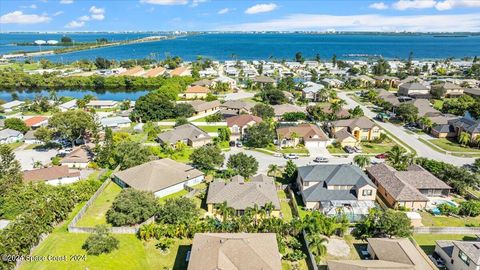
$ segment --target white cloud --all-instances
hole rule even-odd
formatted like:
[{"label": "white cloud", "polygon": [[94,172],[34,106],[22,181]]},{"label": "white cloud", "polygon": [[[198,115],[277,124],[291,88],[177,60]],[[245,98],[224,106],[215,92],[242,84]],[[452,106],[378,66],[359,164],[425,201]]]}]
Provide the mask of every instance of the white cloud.
[{"label": "white cloud", "polygon": [[221,14],[225,14],[231,11],[230,10],[229,8],[224,8],[220,10],[217,12],[217,13],[221,15]]},{"label": "white cloud", "polygon": [[53,16],[58,16],[64,13],[63,11],[58,11],[54,13]]},{"label": "white cloud", "polygon": [[383,2],[375,2],[377,3],[373,3],[369,5],[369,8],[380,10],[383,10],[388,9],[388,5],[387,5]]},{"label": "white cloud", "polygon": [[67,28],[79,28],[85,26],[85,21],[78,21],[74,20],[70,22],[66,25],[64,26]]},{"label": "white cloud", "polygon": [[78,20],[83,21],[89,21],[90,19],[90,17],[86,15],[79,17]]},{"label": "white cloud", "polygon": [[373,14],[343,16],[319,14],[295,14],[279,19],[270,20],[262,22],[247,23],[224,26],[217,30],[244,31],[263,31],[272,30],[285,31],[308,30],[324,31],[328,29],[334,28],[341,31],[401,31],[424,32],[428,31],[435,32],[454,32],[459,30],[476,32],[480,31],[480,13],[471,13],[469,14],[441,15],[421,15],[399,16],[388,16]]},{"label": "white cloud", "polygon": [[420,9],[431,8],[435,6],[436,5],[436,1],[432,0],[401,0],[396,2],[392,5],[394,9],[400,10],[415,9]]},{"label": "white cloud", "polygon": [[27,9],[25,8],[37,9],[37,5],[33,4],[26,6],[20,6],[20,8],[22,8]]},{"label": "white cloud", "polygon": [[141,3],[151,4],[160,5],[184,5],[188,4],[188,0],[140,0]]},{"label": "white cloud", "polygon": [[258,4],[248,8],[245,12],[247,14],[253,14],[270,12],[278,8],[278,6],[274,3],[271,3],[267,4]]},{"label": "white cloud", "polygon": [[456,8],[466,7],[475,8],[479,8],[480,6],[480,1],[476,0],[446,0],[444,1],[438,1],[436,5],[435,6],[436,9],[441,11]]},{"label": "white cloud", "polygon": [[210,0],[193,0],[191,5],[189,6],[194,7],[195,7],[202,3],[208,2]]},{"label": "white cloud", "polygon": [[72,0],[60,0],[60,4],[71,4],[75,1]]},{"label": "white cloud", "polygon": [[21,11],[14,11],[9,13],[5,14],[0,17],[0,24],[30,24],[45,23],[50,21],[51,19],[49,16],[45,15],[29,14],[25,14]]},{"label": "white cloud", "polygon": [[95,20],[103,20],[105,17],[105,9],[103,8],[97,8],[96,6],[92,6],[89,10],[90,14],[90,19]]}]

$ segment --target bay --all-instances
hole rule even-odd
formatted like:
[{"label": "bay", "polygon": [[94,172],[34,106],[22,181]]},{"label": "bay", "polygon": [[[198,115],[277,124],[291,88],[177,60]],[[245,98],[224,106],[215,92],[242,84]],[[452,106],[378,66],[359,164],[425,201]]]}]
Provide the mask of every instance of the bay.
[{"label": "bay", "polygon": [[[55,90],[57,97],[70,97],[78,99],[82,98],[86,95],[92,95],[96,97],[101,100],[113,100],[118,101],[129,100],[133,101],[144,95],[149,92],[145,90],[135,91],[113,90],[107,91],[85,90]],[[27,99],[32,100],[38,96],[42,96],[49,97],[50,90],[20,90],[16,91],[6,90],[0,90],[0,100],[11,101],[12,99],[12,93],[16,93],[21,101]]]}]

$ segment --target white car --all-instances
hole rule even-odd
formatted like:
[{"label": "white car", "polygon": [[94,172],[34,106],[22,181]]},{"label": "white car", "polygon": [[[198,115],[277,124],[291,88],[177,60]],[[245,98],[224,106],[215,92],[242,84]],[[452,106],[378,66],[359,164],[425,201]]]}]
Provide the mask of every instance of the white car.
[{"label": "white car", "polygon": [[289,154],[285,154],[284,157],[286,159],[298,159],[298,155],[291,153]]}]

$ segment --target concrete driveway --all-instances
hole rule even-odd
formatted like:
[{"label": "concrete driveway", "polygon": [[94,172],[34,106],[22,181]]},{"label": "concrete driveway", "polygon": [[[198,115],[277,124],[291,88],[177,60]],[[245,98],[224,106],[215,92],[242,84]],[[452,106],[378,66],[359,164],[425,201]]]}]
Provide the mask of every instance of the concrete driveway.
[{"label": "concrete driveway", "polygon": [[[460,166],[473,163],[475,159],[473,158],[465,158],[448,155],[440,153],[432,149],[419,140],[416,136],[411,134],[407,133],[403,127],[397,126],[391,123],[387,123],[373,120],[377,124],[384,129],[395,135],[398,138],[406,144],[413,148],[417,152],[417,156],[422,157],[433,159],[438,161],[442,161],[448,163],[458,166]],[[365,116],[373,119],[376,115],[376,113],[371,111],[369,108],[358,103],[347,95],[347,92],[338,92],[338,96],[343,99],[347,102],[347,108],[353,108],[357,106],[357,105],[361,107],[364,112]]]},{"label": "concrete driveway", "polygon": [[40,161],[43,165],[45,165],[51,162],[51,158],[57,155],[58,151],[57,150],[39,151],[37,151],[32,149],[30,150],[19,150],[14,152],[17,160],[21,163],[22,170],[29,170],[33,169],[33,166],[36,161]]}]

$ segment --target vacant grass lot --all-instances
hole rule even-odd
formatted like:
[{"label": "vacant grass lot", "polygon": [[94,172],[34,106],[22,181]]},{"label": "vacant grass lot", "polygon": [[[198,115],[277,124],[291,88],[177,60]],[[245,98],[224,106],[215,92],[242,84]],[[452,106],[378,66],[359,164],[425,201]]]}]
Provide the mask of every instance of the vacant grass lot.
[{"label": "vacant grass lot", "polygon": [[435,241],[438,240],[460,240],[469,241],[476,240],[476,237],[472,235],[468,235],[448,234],[415,234],[414,233],[413,238],[417,243],[425,252],[427,255],[433,253],[435,249]]},{"label": "vacant grass lot", "polygon": [[433,139],[428,141],[439,147],[447,151],[456,152],[466,152],[479,153],[480,155],[480,149],[476,148],[466,147],[461,146],[460,144],[454,141],[442,138],[438,139]]},{"label": "vacant grass lot", "polygon": [[423,226],[427,226],[450,227],[463,227],[467,225],[469,225],[480,226],[480,216],[474,217],[465,217],[459,218],[448,216],[435,216],[427,212],[421,212],[422,222]]},{"label": "vacant grass lot", "polygon": [[115,197],[121,192],[122,188],[113,182],[110,182],[104,190],[87,210],[84,216],[78,221],[77,226],[82,227],[95,227],[95,225],[103,224],[107,224],[106,219],[106,213],[111,206]]}]

